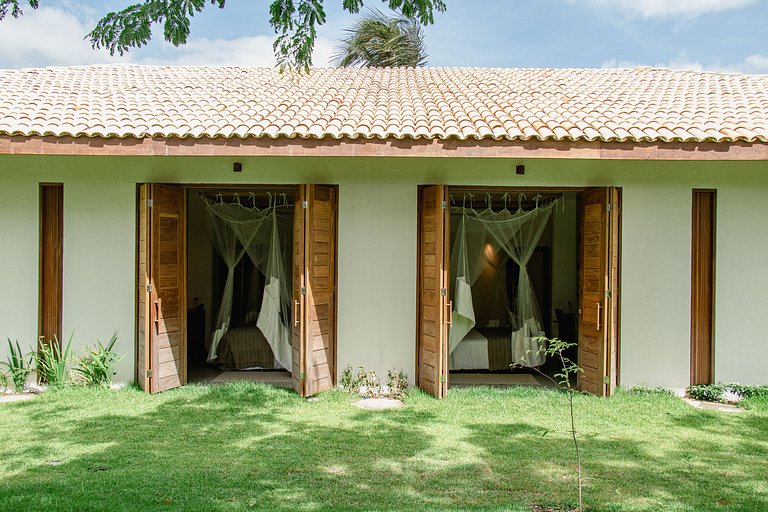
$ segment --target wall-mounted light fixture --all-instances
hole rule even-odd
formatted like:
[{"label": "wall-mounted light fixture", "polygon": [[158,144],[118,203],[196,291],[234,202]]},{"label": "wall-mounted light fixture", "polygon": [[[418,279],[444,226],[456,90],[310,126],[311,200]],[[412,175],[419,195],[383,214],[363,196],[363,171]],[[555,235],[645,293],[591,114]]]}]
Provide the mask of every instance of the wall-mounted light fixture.
[{"label": "wall-mounted light fixture", "polygon": [[525,166],[521,164],[520,165],[516,165],[516,174],[519,175],[524,175],[525,173]]},{"label": "wall-mounted light fixture", "polygon": [[242,163],[238,162],[234,162],[233,165],[233,172],[242,172]]}]

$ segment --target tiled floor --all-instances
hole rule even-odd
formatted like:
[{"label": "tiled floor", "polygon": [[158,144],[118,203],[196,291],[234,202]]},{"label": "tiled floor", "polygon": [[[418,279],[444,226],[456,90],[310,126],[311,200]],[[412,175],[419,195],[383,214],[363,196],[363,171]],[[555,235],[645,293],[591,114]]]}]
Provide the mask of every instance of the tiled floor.
[{"label": "tiled floor", "polygon": [[545,378],[539,375],[524,373],[491,373],[469,372],[451,372],[448,379],[449,387],[491,386],[496,387],[523,386],[552,386],[553,384]]},{"label": "tiled floor", "polygon": [[204,366],[190,366],[188,369],[188,382],[197,384],[220,383],[236,381],[247,381],[268,383],[273,385],[291,387],[291,374],[286,371],[273,371],[265,370],[243,371],[222,371],[210,365]]}]

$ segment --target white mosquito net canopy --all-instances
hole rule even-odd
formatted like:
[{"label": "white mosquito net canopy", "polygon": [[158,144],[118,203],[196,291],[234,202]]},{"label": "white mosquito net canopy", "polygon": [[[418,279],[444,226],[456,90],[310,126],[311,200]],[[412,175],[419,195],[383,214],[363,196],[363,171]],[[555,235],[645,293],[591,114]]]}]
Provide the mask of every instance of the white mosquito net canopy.
[{"label": "white mosquito net canopy", "polygon": [[520,206],[515,212],[505,208],[496,212],[489,208],[478,210],[465,206],[452,208],[452,213],[458,217],[458,226],[452,247],[450,275],[453,297],[452,325],[449,334],[449,354],[454,351],[476,324],[472,294],[472,287],[489,263],[489,256],[500,252],[513,260],[519,267],[516,293],[509,315],[509,322],[512,327],[511,342],[512,357],[516,364],[524,366],[538,366],[544,363],[543,344],[537,337],[544,336],[541,314],[533,287],[528,274],[527,265],[544,231],[558,199],[541,206],[537,195],[534,208],[526,211]]},{"label": "white mosquito net canopy", "polygon": [[263,209],[242,205],[236,193],[233,203],[224,202],[219,195],[215,201],[203,197],[208,212],[208,224],[214,246],[227,267],[228,271],[222,295],[218,314],[209,349],[208,361],[214,361],[218,356],[217,351],[219,343],[230,327],[234,289],[234,272],[239,263],[246,254],[265,279],[261,308],[257,316],[257,325],[272,349],[276,360],[282,367],[290,369],[292,360],[290,322],[291,310],[288,274],[289,263],[286,257],[290,255],[288,243],[292,217],[278,214],[288,206],[285,194],[280,201],[271,199],[269,206]]}]

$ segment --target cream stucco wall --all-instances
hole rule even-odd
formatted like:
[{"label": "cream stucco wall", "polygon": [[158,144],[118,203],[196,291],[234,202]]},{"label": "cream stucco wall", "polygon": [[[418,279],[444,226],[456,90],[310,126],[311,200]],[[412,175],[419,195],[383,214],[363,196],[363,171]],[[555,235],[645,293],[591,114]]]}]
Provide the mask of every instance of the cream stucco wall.
[{"label": "cream stucco wall", "polygon": [[[415,364],[416,278],[416,201],[418,184],[534,186],[620,186],[623,190],[621,377],[623,385],[685,387],[689,373],[691,188],[717,188],[718,192],[717,325],[716,379],[751,383],[767,381],[768,351],[762,336],[762,314],[768,306],[768,266],[761,265],[768,246],[764,221],[768,214],[768,163],[603,162],[599,161],[370,158],[243,158],[244,173],[231,173],[232,159],[193,157],[70,157],[0,156],[0,265],[7,275],[0,293],[0,335],[33,343],[36,335],[38,288],[38,183],[63,181],[65,198],[64,333],[74,332],[79,347],[118,332],[122,354],[119,379],[128,380],[133,376],[134,346],[135,199],[137,182],[198,183],[333,183],[339,185],[338,367],[362,365],[383,372],[392,367],[403,368],[413,377]],[[522,177],[514,174],[515,163],[526,163],[527,173]]]}]

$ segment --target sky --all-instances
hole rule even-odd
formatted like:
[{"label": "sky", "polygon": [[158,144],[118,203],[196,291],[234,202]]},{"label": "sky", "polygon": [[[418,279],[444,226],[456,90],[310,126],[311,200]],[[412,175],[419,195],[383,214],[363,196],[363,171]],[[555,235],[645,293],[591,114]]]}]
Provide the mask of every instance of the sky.
[{"label": "sky", "polygon": [[[491,0],[445,0],[447,11],[436,15],[435,24],[425,28],[429,66],[527,67],[622,67],[651,66],[684,69],[767,74],[768,66],[768,0]],[[268,21],[269,0],[228,0],[224,10],[211,6],[193,19],[190,41],[179,48],[163,41],[161,27],[155,27],[153,42],[122,57],[112,57],[106,52],[92,49],[84,37],[102,16],[138,0],[41,0],[39,10],[26,9],[24,17],[0,21],[0,68],[14,68],[94,64],[114,62],[152,64],[274,66],[272,43],[274,35]],[[320,28],[313,60],[314,66],[331,66],[337,42],[356,17],[342,11],[341,0],[325,0],[328,22]],[[387,10],[382,0],[366,0],[365,6]]]}]

